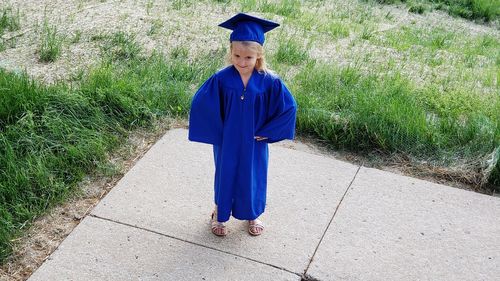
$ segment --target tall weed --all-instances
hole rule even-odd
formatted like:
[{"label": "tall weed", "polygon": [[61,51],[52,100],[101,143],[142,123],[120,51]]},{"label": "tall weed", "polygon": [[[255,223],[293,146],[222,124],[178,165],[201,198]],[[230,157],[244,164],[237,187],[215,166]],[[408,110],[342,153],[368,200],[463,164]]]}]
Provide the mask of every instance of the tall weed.
[{"label": "tall weed", "polygon": [[20,16],[19,9],[14,9],[11,7],[2,7],[4,8],[0,8],[0,35],[4,35],[3,34],[6,30],[9,31],[15,31],[20,29]]},{"label": "tall weed", "polygon": [[57,31],[57,26],[49,24],[46,18],[44,21],[40,44],[38,50],[40,58],[40,61],[45,62],[54,62],[60,54],[62,48],[63,38],[59,35]]},{"label": "tall weed", "polygon": [[12,32],[20,29],[20,16],[19,9],[14,10],[12,7],[6,6],[8,7],[4,7],[0,8],[0,51],[2,51],[7,48],[7,44],[6,40],[2,38],[6,30],[7,31]]}]

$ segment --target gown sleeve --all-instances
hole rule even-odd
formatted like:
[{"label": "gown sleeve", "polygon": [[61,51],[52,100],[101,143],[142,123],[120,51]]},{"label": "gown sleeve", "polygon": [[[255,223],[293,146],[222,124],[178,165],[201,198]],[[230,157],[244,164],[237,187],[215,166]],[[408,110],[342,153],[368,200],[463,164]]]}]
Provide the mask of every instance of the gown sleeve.
[{"label": "gown sleeve", "polygon": [[255,134],[257,136],[267,137],[264,142],[272,143],[287,139],[293,139],[295,134],[296,114],[297,104],[290,92],[279,78],[277,78],[273,83],[272,91],[269,98],[269,111],[267,120],[262,127],[257,130]]},{"label": "gown sleeve", "polygon": [[219,82],[216,75],[212,75],[199,89],[194,96],[192,102],[189,117],[189,134],[188,139],[192,141],[205,143],[209,144],[220,145],[222,142],[223,122],[224,118],[222,110],[223,110],[223,96],[219,89]]}]

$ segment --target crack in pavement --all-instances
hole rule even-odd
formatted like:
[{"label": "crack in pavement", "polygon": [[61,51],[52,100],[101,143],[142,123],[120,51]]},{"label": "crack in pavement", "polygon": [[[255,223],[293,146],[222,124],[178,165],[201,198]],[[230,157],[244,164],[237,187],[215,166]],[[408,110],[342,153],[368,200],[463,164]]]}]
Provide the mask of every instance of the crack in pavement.
[{"label": "crack in pavement", "polygon": [[359,171],[363,165],[360,165],[356,171],[356,172],[353,178],[346,189],[332,216],[314,252],[305,271],[302,273],[303,279],[300,281],[321,281],[319,280],[314,278],[308,275],[307,274],[307,270],[308,271],[321,244],[332,222],[336,215],[339,208],[351,187],[357,176]]},{"label": "crack in pavement", "polygon": [[268,263],[263,262],[255,259],[243,256],[229,252],[195,242],[180,238],[152,230],[134,225],[106,218],[98,216],[93,214],[88,215],[94,218],[103,220],[122,225],[134,228],[152,233],[180,241],[194,245],[217,251],[223,253],[250,261],[258,263],[278,269],[299,276],[297,277],[305,278],[303,275],[296,272],[291,271],[285,268]]}]

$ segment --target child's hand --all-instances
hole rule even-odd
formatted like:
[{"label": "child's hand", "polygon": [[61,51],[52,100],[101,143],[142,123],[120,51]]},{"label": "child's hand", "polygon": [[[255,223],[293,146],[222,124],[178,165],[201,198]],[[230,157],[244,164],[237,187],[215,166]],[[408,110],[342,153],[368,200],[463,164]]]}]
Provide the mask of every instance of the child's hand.
[{"label": "child's hand", "polygon": [[255,136],[254,139],[258,140],[256,141],[261,141],[267,139],[267,137],[257,136]]}]

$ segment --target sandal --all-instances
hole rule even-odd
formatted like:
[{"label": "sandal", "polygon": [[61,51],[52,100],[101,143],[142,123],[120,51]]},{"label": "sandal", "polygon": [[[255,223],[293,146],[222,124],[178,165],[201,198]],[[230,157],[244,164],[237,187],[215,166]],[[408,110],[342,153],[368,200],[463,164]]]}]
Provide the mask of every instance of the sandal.
[{"label": "sandal", "polygon": [[217,221],[217,212],[218,211],[214,210],[211,216],[211,230],[214,235],[222,237],[226,236],[228,232],[224,223],[220,222]]},{"label": "sandal", "polygon": [[264,226],[261,220],[255,219],[256,220],[249,221],[248,231],[252,236],[256,236],[261,235],[264,229]]}]

